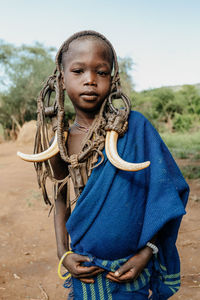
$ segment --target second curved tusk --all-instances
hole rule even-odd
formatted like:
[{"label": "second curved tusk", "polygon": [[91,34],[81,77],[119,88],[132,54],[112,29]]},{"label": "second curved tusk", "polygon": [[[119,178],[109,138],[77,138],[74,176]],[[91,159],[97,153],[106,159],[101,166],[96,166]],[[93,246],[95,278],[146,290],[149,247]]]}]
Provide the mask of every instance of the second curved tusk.
[{"label": "second curved tusk", "polygon": [[118,155],[117,148],[118,133],[114,131],[107,131],[105,145],[106,154],[108,158],[108,159],[116,168],[127,171],[138,171],[148,167],[150,165],[150,161],[148,161],[141,163],[130,163],[126,161],[125,161]]},{"label": "second curved tusk", "polygon": [[[53,142],[49,148],[44,151],[40,153],[34,154],[25,154],[21,152],[18,151],[17,154],[20,158],[26,161],[31,162],[42,162],[53,157],[54,156],[59,152],[59,149],[57,141],[57,130],[55,133],[55,137],[53,141]],[[65,141],[67,138],[68,133],[64,132],[65,136]]]}]

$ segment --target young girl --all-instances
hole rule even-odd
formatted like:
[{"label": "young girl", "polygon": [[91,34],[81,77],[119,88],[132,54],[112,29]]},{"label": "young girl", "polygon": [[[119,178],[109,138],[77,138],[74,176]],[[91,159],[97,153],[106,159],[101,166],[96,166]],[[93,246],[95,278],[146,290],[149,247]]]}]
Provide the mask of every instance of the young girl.
[{"label": "young girl", "polygon": [[[39,183],[42,188],[45,201],[49,202],[45,187],[45,181],[48,176],[53,180],[55,193],[55,227],[58,257],[67,270],[65,287],[72,281],[73,299],[132,299],[137,300],[148,299],[151,293],[151,299],[167,299],[180,289],[180,264],[175,244],[180,223],[188,197],[188,187],[170,153],[156,131],[144,116],[137,112],[130,112],[130,101],[121,91],[116,54],[110,42],[102,35],[93,31],[83,31],[72,36],[61,47],[56,57],[56,69],[41,92],[38,102],[38,128],[35,147],[35,155],[18,154],[24,159],[35,162]],[[76,116],[73,125],[69,128],[64,116],[64,90],[73,104]],[[47,151],[47,134],[43,127],[47,115],[54,120],[55,139]],[[120,97],[125,105],[122,109],[117,109],[112,102]],[[57,96],[52,104],[50,99],[54,90]],[[69,235],[71,240],[69,247]]]}]

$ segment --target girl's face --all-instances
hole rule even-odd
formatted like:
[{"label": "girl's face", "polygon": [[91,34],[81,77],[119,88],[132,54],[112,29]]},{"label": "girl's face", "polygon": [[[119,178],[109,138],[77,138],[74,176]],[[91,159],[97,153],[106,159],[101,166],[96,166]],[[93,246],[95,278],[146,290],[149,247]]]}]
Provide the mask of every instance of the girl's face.
[{"label": "girl's face", "polygon": [[64,75],[63,73],[64,81],[64,85],[68,95],[70,98],[75,108],[76,112],[81,111],[94,113],[98,112],[100,108],[102,103],[109,93],[111,85],[111,75],[112,61],[111,54],[107,46],[103,41],[84,39],[76,40],[70,43],[68,51],[64,55],[63,61]]}]

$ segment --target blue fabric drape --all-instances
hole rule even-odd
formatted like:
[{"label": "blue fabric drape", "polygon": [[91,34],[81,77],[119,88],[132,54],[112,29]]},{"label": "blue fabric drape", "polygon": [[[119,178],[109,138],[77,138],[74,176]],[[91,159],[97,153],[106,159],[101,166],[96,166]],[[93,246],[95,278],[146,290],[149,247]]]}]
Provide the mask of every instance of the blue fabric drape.
[{"label": "blue fabric drape", "polygon": [[[142,162],[150,159],[151,164],[149,168],[136,172],[128,172],[116,169],[108,160],[104,151],[105,160],[100,166],[94,169],[83,191],[78,200],[75,208],[66,224],[67,229],[71,237],[71,248],[77,253],[90,256],[93,264],[103,267],[109,271],[113,262],[123,258],[124,260],[121,264],[143,247],[155,234],[159,232],[158,244],[159,250],[158,256],[153,259],[149,280],[153,294],[152,299],[168,299],[178,288],[180,284],[180,266],[179,259],[175,244],[181,219],[184,214],[189,191],[188,186],[174,160],[157,132],[147,119],[141,114],[135,111],[130,113],[128,131],[118,142],[118,153],[125,160],[131,162]],[[105,261],[112,262],[105,265]],[[140,284],[140,288],[145,285]]]}]

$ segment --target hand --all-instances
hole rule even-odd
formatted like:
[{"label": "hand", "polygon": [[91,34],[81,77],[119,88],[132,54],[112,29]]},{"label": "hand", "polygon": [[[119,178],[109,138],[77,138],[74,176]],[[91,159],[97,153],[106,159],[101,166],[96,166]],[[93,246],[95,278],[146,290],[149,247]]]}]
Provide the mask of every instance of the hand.
[{"label": "hand", "polygon": [[123,283],[130,282],[138,278],[138,277],[145,267],[151,258],[152,256],[152,250],[148,247],[146,247],[141,250],[134,256],[132,257],[118,269],[115,273],[113,272],[109,272],[106,277],[110,280],[119,283]]},{"label": "hand", "polygon": [[89,257],[73,253],[69,253],[65,258],[63,262],[63,264],[65,267],[73,277],[77,278],[83,282],[86,283],[94,283],[94,279],[93,277],[100,273],[101,273],[105,270],[96,266],[87,267],[83,266],[82,265],[83,262],[90,262],[90,261]]}]

